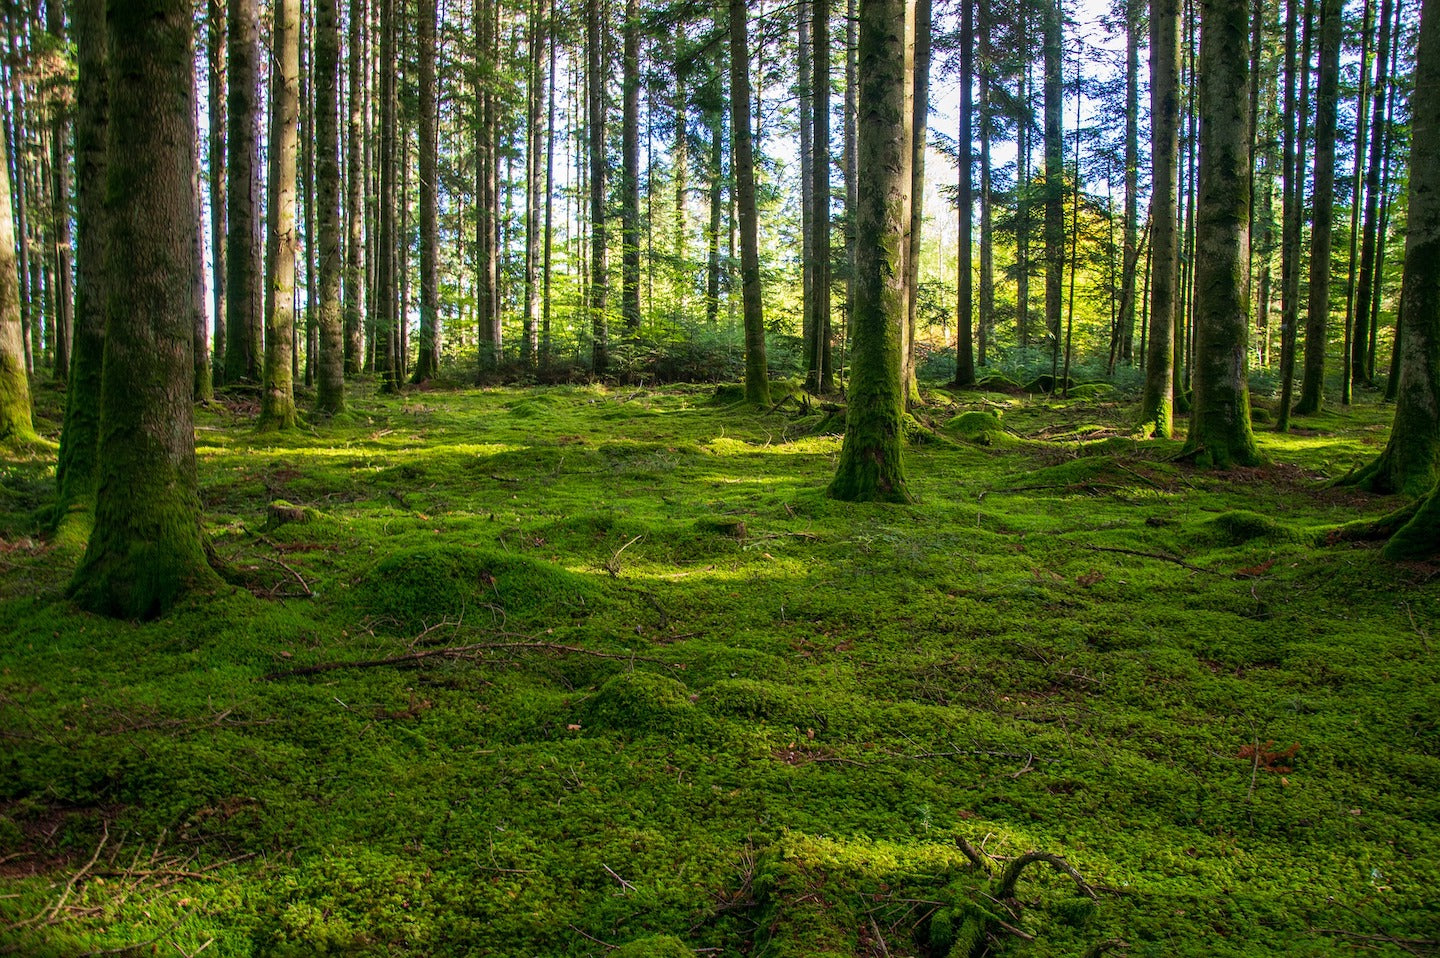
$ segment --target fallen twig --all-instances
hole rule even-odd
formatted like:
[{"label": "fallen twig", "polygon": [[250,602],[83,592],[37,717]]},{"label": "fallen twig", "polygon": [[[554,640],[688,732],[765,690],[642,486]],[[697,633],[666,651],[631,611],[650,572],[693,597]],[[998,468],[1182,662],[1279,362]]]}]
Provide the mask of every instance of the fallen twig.
[{"label": "fallen twig", "polygon": [[261,556],[261,558],[273,563],[288,571],[296,580],[302,589],[305,597],[313,598],[314,594],[302,576],[292,567],[283,561],[277,558],[269,556]]},{"label": "fallen twig", "polygon": [[1092,551],[1121,554],[1170,562],[1181,566],[1191,571],[1223,577],[1229,577],[1227,573],[1192,565],[1179,557],[1164,553],[1155,553],[1116,547],[1106,547],[1087,544],[1082,545]]},{"label": "fallen twig", "polygon": [[422,650],[381,659],[321,663],[263,675],[262,679],[269,680],[318,674],[337,670],[402,666],[417,663],[430,658],[453,659],[480,658],[486,651],[539,651],[583,655],[606,659],[641,662],[663,665],[669,668],[680,668],[684,666],[658,659],[630,654],[612,653],[555,643],[533,641],[529,642],[490,642]]}]

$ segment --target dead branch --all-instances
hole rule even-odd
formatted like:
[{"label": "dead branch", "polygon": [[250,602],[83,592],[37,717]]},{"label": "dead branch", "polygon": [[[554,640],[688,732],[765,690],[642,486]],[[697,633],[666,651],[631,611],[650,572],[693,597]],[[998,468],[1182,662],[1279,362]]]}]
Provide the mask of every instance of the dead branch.
[{"label": "dead branch", "polygon": [[1155,553],[1116,547],[1107,547],[1084,544],[1084,547],[1092,551],[1121,554],[1170,562],[1181,566],[1191,571],[1223,577],[1228,577],[1226,573],[1193,565],[1178,557],[1165,553]]},{"label": "dead branch", "polygon": [[983,873],[988,873],[989,869],[987,864],[980,852],[973,847],[963,835],[955,835],[956,844],[969,860],[973,863],[975,867]]},{"label": "dead branch", "polygon": [[1034,862],[1044,862],[1072,878],[1081,892],[1091,899],[1098,899],[1094,889],[1087,883],[1076,869],[1061,856],[1051,853],[1039,851],[1030,851],[1011,861],[1002,873],[997,889],[997,897],[1006,900],[1014,898],[1015,886],[1025,868]]},{"label": "dead branch", "polygon": [[302,576],[292,567],[283,561],[277,558],[269,556],[261,556],[262,559],[273,563],[279,566],[291,574],[299,584],[303,591],[304,597],[313,598],[314,594]]},{"label": "dead branch", "polygon": [[538,651],[589,656],[598,658],[656,664],[672,668],[684,667],[658,659],[630,654],[612,653],[549,642],[529,641],[524,642],[492,642],[428,649],[380,659],[323,663],[267,674],[261,677],[266,681],[311,675],[340,670],[385,667],[401,667],[415,664],[430,658],[455,660],[483,658],[485,651]]}]

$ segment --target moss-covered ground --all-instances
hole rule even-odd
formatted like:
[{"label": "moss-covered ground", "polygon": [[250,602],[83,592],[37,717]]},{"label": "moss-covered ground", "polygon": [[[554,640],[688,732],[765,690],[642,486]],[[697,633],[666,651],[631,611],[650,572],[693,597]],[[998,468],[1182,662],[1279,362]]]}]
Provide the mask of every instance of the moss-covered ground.
[{"label": "moss-covered ground", "polygon": [[[843,504],[824,497],[840,444],[833,414],[788,403],[768,415],[716,401],[714,389],[562,388],[356,395],[345,418],[285,435],[257,434],[238,404],[201,412],[198,443],[206,528],[234,583],[146,625],[81,615],[62,596],[79,544],[43,535],[53,491],[53,450],[41,445],[0,462],[0,952],[25,955],[946,955],[967,918],[990,916],[991,955],[1296,955],[1436,953],[1440,933],[1440,579],[1434,566],[1385,562],[1374,544],[1326,542],[1325,529],[1392,510],[1396,503],[1324,484],[1380,449],[1389,413],[1377,405],[1302,420],[1283,438],[1258,426],[1265,467],[1206,474],[1174,460],[1182,445],[1127,438],[1129,408],[1098,394],[1063,402],[998,394],[932,395],[906,456],[914,506]],[[1098,896],[1041,863],[1026,871],[1010,904],[956,846],[960,835],[996,867],[1033,848],[1065,856]]]}]

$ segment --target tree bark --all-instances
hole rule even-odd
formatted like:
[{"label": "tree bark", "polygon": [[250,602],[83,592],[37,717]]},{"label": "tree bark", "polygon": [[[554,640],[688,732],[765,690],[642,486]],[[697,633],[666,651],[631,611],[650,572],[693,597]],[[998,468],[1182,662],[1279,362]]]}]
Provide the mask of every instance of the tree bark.
[{"label": "tree bark", "polygon": [[1356,298],[1354,333],[1352,337],[1351,368],[1353,383],[1359,384],[1371,381],[1372,358],[1369,353],[1368,329],[1373,300],[1376,296],[1376,274],[1379,208],[1381,195],[1381,172],[1385,149],[1386,98],[1390,80],[1387,61],[1390,46],[1394,0],[1382,0],[1379,32],[1376,48],[1371,110],[1370,146],[1364,183],[1365,199]]},{"label": "tree bark", "polygon": [[126,199],[109,206],[105,264],[108,282],[98,490],[95,522],[85,555],[71,582],[70,593],[84,609],[109,615],[147,619],[165,613],[188,589],[214,582],[203,548],[194,449],[190,313],[192,246],[196,225],[193,204],[195,130],[191,38],[192,8],[186,0],[113,0],[108,4],[110,123],[108,127],[107,195]]},{"label": "tree bark", "polygon": [[348,377],[358,375],[364,367],[364,346],[366,271],[364,258],[365,194],[365,176],[363,158],[363,145],[365,141],[364,112],[363,28],[367,17],[368,0],[350,0],[347,53],[348,59],[348,102],[346,160],[345,258],[343,282],[345,295],[343,308],[344,370]]},{"label": "tree bark", "polygon": [[623,46],[622,167],[622,319],[628,339],[638,341],[641,322],[640,287],[639,106],[639,50],[640,32],[638,0],[626,0]]},{"label": "tree bark", "polygon": [[1142,421],[1161,439],[1173,436],[1173,405],[1174,339],[1178,274],[1177,211],[1178,203],[1178,179],[1176,163],[1179,152],[1179,91],[1180,53],[1179,49],[1180,9],[1178,0],[1152,0],[1150,38],[1152,137],[1152,188],[1150,298],[1145,384],[1141,412]]},{"label": "tree bark", "polygon": [[586,0],[586,42],[588,62],[588,81],[587,100],[589,120],[589,138],[591,241],[589,310],[592,339],[592,370],[598,376],[606,375],[609,365],[609,339],[606,313],[608,290],[608,242],[606,224],[606,185],[608,164],[606,154],[606,105],[607,63],[602,32],[602,0]]},{"label": "tree bark", "polygon": [[526,154],[526,193],[524,319],[521,347],[521,363],[527,370],[535,368],[538,355],[540,311],[538,273],[540,258],[542,204],[544,185],[541,160],[542,150],[541,110],[547,97],[549,76],[546,70],[545,47],[548,14],[545,0],[536,0],[529,32],[529,79],[527,85],[528,102]]},{"label": "tree bark", "polygon": [[[67,111],[57,105],[53,112],[50,131],[51,215],[56,281],[52,334],[54,357],[54,379],[64,382],[70,371],[73,324],[73,303],[70,210],[70,158],[69,154],[70,122]],[[45,0],[46,29],[58,46],[64,43],[64,7],[61,0]]]},{"label": "tree bark", "polygon": [[990,0],[979,0],[978,16],[980,29],[978,83],[980,194],[980,264],[979,299],[976,344],[976,356],[979,367],[987,365],[989,344],[994,326],[995,285],[994,270],[991,142],[994,124],[991,90],[993,59],[991,35],[992,29]]},{"label": "tree bark", "polygon": [[973,126],[972,86],[974,78],[974,0],[961,0],[961,14],[959,127],[957,145],[958,188],[957,321],[957,356],[954,386],[967,387],[975,383],[975,371],[972,335],[972,318],[974,314],[973,279]]},{"label": "tree bark", "polygon": [[855,314],[852,322],[853,346],[845,436],[829,496],[846,501],[912,501],[905,480],[903,458],[903,422],[905,395],[902,378],[901,327],[906,323],[904,253],[905,235],[911,224],[912,159],[914,148],[911,112],[906,109],[905,45],[907,0],[860,0],[859,15],[858,173],[867,187],[859,192],[856,222]]},{"label": "tree bark", "polygon": [[[1296,11],[1299,0],[1289,0],[1286,28],[1286,66],[1285,193],[1282,230],[1282,291],[1281,394],[1276,423],[1276,431],[1287,432],[1292,411],[1295,356],[1298,339],[1300,260],[1305,207],[1306,151],[1308,144],[1308,121],[1313,0],[1304,0],[1303,24],[1298,28],[1303,35],[1303,51],[1297,64],[1296,57],[1297,38]],[[1299,73],[1299,95],[1295,96],[1296,69]]]},{"label": "tree bark", "polygon": [[227,131],[227,169],[226,312],[225,383],[253,382],[259,379],[262,318],[259,179],[259,20],[257,0],[228,0]]},{"label": "tree bark", "polygon": [[273,306],[266,325],[264,379],[259,426],[263,429],[289,429],[296,425],[293,378],[294,299],[297,243],[296,226],[296,191],[299,136],[299,50],[300,0],[275,0],[273,28],[271,137],[269,146],[271,177],[269,190],[274,206],[269,212],[270,241],[274,254],[270,287]]},{"label": "tree bark", "polygon": [[[24,336],[20,310],[20,293],[15,251],[15,238],[11,210],[11,195],[8,157],[0,155],[0,442],[27,442],[35,439],[28,378],[25,366]],[[0,141],[0,150],[5,150],[5,145]]]},{"label": "tree bark", "polygon": [[397,205],[399,188],[398,177],[397,34],[397,0],[380,0],[379,8],[378,103],[379,112],[378,163],[379,167],[377,233],[374,255],[376,265],[375,296],[372,311],[375,317],[374,368],[380,377],[382,391],[391,392],[398,390],[396,339],[398,288],[396,272],[399,238]]},{"label": "tree bark", "polygon": [[436,0],[419,0],[417,19],[417,42],[419,66],[419,109],[418,124],[420,263],[420,314],[419,345],[412,380],[417,383],[426,382],[438,373],[439,353],[439,305],[438,148],[435,63],[436,55]]},{"label": "tree bark", "polygon": [[1195,289],[1196,318],[1192,413],[1185,451],[1202,464],[1220,467],[1257,464],[1260,459],[1251,429],[1247,376],[1249,313],[1250,104],[1248,75],[1249,13],[1247,0],[1203,0],[1200,49],[1197,75],[1201,105],[1196,236]]},{"label": "tree bark", "polygon": [[911,176],[911,220],[904,247],[904,262],[907,280],[905,291],[906,322],[902,336],[905,347],[903,373],[907,405],[918,404],[921,400],[916,377],[915,344],[917,334],[919,270],[923,236],[925,170],[928,125],[930,74],[932,47],[932,0],[910,0],[911,42],[908,47],[907,68],[910,72],[910,101],[912,141]]},{"label": "tree bark", "polygon": [[1125,0],[1126,28],[1126,62],[1124,174],[1125,202],[1122,242],[1121,292],[1119,310],[1119,357],[1123,362],[1134,363],[1135,300],[1138,257],[1137,235],[1138,231],[1139,107],[1139,35],[1141,27],[1141,0]]},{"label": "tree bark", "polygon": [[831,263],[830,108],[830,39],[829,0],[812,0],[813,22],[812,32],[813,52],[812,61],[814,86],[812,147],[815,152],[810,169],[813,177],[812,196],[812,252],[814,264],[810,327],[812,331],[811,350],[808,362],[809,380],[821,395],[834,390],[831,342]]},{"label": "tree bark", "polygon": [[[224,385],[227,314],[227,300],[225,287],[227,226],[226,87],[227,55],[225,0],[207,0],[208,105],[209,109],[209,183],[211,218],[212,276],[212,380],[217,385]],[[77,129],[77,173],[79,166],[79,134]],[[77,275],[77,314],[79,296]],[[100,22],[103,27],[103,8]]]},{"label": "tree bark", "polygon": [[1297,414],[1311,414],[1319,411],[1323,402],[1324,378],[1330,309],[1331,262],[1339,74],[1343,6],[1341,0],[1322,0],[1316,111],[1314,189],[1311,236],[1312,240],[1309,275],[1309,299],[1305,335],[1304,364],[1300,396],[1293,411]]},{"label": "tree bark", "polygon": [[340,294],[342,274],[341,247],[339,129],[339,29],[338,0],[315,0],[316,24],[314,57],[316,180],[314,193],[317,217],[318,270],[319,297],[316,324],[318,332],[317,383],[317,410],[332,416],[344,410],[345,402],[344,378],[347,352]]},{"label": "tree bark", "polygon": [[732,158],[736,185],[736,200],[740,234],[744,339],[745,343],[745,394],[750,403],[765,406],[770,404],[758,243],[758,223],[750,108],[750,92],[747,11],[744,0],[729,0],[730,73],[731,77]]},{"label": "tree bark", "polygon": [[1062,71],[1063,61],[1062,13],[1059,0],[1044,0],[1044,32],[1042,40],[1045,162],[1045,219],[1044,230],[1045,256],[1046,324],[1050,342],[1053,368],[1060,348],[1063,285],[1065,261],[1064,232],[1063,97]]}]

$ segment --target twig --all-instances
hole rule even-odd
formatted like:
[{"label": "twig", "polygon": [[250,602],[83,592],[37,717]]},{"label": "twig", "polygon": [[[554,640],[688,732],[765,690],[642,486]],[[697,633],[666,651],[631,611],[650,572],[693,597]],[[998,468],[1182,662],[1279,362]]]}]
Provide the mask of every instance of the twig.
[{"label": "twig", "polygon": [[1085,548],[1092,551],[1121,554],[1170,562],[1181,566],[1192,571],[1223,577],[1229,577],[1226,573],[1193,565],[1176,556],[1165,553],[1155,553],[1116,547],[1107,547],[1083,544]]},{"label": "twig", "polygon": [[571,923],[566,923],[568,927],[585,938],[589,940],[597,943],[609,950],[616,950],[619,946],[612,944],[587,933]]},{"label": "twig", "polygon": [[283,561],[277,558],[269,556],[261,556],[261,558],[271,562],[281,567],[290,573],[297,581],[304,592],[305,597],[313,598],[314,593],[300,574],[292,567]]},{"label": "twig", "polygon": [[1015,886],[1025,868],[1035,862],[1043,862],[1064,873],[1073,879],[1081,892],[1091,899],[1097,899],[1096,893],[1075,868],[1061,856],[1052,853],[1037,851],[1030,851],[1011,861],[1003,872],[998,886],[997,895],[1003,899],[1013,898]]},{"label": "twig", "polygon": [[339,670],[365,668],[402,666],[433,658],[454,659],[477,658],[487,651],[504,651],[529,650],[584,655],[607,659],[644,662],[678,669],[683,666],[657,659],[629,654],[611,653],[554,643],[536,642],[477,643],[468,645],[429,649],[381,659],[340,662],[327,662],[268,674],[262,677],[269,680],[310,675]]},{"label": "twig", "polygon": [[1412,628],[1420,639],[1423,652],[1428,655],[1430,651],[1428,640],[1429,636],[1427,632],[1418,625],[1408,602],[1402,601],[1402,605],[1406,611]]},{"label": "twig", "polygon": [[1348,931],[1343,929],[1321,929],[1312,929],[1318,934],[1335,935],[1359,940],[1381,942],[1395,945],[1413,954],[1422,954],[1416,947],[1431,947],[1440,946],[1440,939],[1419,939],[1360,933]]},{"label": "twig", "polygon": [[623,878],[607,865],[602,862],[602,868],[624,888],[629,891],[635,891],[636,889],[634,885]]},{"label": "twig", "polygon": [[613,577],[618,578],[620,570],[619,557],[631,545],[643,538],[643,534],[638,534],[619,548],[612,557],[605,564],[606,571]]},{"label": "twig", "polygon": [[872,913],[869,917],[872,930],[875,936],[875,940],[880,946],[883,955],[888,958],[890,954],[888,950],[888,946],[883,935],[880,930]]},{"label": "twig", "polygon": [[86,875],[98,859],[109,838],[108,831],[108,823],[102,819],[102,836],[89,861],[69,879],[62,893],[45,917],[46,923],[53,922],[61,909],[69,898],[72,893],[77,882]]},{"label": "twig", "polygon": [[965,855],[975,866],[979,870],[983,873],[988,873],[989,869],[986,863],[979,852],[972,846],[964,836],[956,835],[955,838],[956,844]]}]

